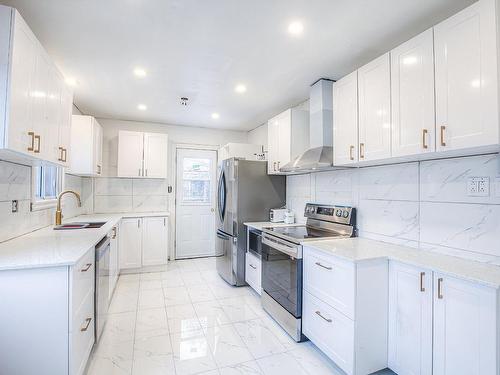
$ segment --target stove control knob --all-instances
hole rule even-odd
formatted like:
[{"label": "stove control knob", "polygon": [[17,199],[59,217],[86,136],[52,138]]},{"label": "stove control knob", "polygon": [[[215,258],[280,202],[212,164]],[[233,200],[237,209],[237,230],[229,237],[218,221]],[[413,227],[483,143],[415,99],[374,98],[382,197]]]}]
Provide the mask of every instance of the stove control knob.
[{"label": "stove control knob", "polygon": [[348,218],[349,216],[349,211],[345,210],[344,212],[343,210],[343,216],[344,218]]},{"label": "stove control knob", "polygon": [[342,217],[342,211],[341,209],[337,209],[336,212],[336,216],[338,217]]}]

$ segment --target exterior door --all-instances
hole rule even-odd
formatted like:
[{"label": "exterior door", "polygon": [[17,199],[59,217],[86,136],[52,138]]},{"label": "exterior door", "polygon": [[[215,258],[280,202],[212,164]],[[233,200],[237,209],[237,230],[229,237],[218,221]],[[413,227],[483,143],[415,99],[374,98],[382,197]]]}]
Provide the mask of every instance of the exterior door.
[{"label": "exterior door", "polygon": [[217,190],[216,178],[217,152],[213,150],[185,149],[178,148],[177,153],[176,209],[176,259],[210,256],[215,256],[215,236],[216,232],[215,225],[216,194]]},{"label": "exterior door", "polygon": [[358,147],[358,88],[357,71],[356,71],[334,83],[333,95],[334,123],[334,165],[346,165],[354,163],[358,161],[357,151]]},{"label": "exterior door", "polygon": [[435,122],[434,99],[434,67],[433,44],[433,31],[429,29],[391,51],[391,82],[392,114],[392,157],[422,154],[435,151]]},{"label": "exterior door", "polygon": [[390,261],[389,270],[389,352],[388,358],[389,367],[399,375],[432,375],[432,319],[433,309],[432,305],[433,291],[432,271],[426,270]]},{"label": "exterior door", "polygon": [[494,0],[479,1],[434,27],[435,58],[436,102],[436,122],[438,134],[437,150],[441,151],[468,148],[499,143],[497,76],[497,52],[495,18],[496,13]]}]

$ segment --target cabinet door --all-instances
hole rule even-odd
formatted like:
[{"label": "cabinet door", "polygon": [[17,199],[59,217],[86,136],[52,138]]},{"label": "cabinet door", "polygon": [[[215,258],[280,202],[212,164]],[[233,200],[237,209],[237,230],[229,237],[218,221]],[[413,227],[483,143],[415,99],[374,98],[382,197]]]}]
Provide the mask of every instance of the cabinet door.
[{"label": "cabinet door", "polygon": [[401,375],[432,375],[432,300],[433,296],[432,289],[432,271],[420,269],[395,262],[390,262],[389,268],[389,368]]},{"label": "cabinet door", "polygon": [[498,332],[497,319],[497,304],[496,291],[492,289],[441,274],[434,274],[434,346],[433,375],[497,375],[497,355],[498,351],[497,336]]},{"label": "cabinet door", "polygon": [[286,164],[291,161],[292,131],[292,113],[291,108],[278,116],[278,147],[277,170],[278,170]]},{"label": "cabinet door", "polygon": [[277,167],[277,163],[279,155],[279,127],[278,120],[276,117],[268,121],[268,174],[276,174],[278,170]]},{"label": "cabinet door", "polygon": [[334,165],[346,165],[354,163],[358,161],[358,88],[357,71],[356,71],[335,82],[333,88],[333,106],[334,126],[333,130],[334,152]]},{"label": "cabinet door", "polygon": [[144,139],[144,133],[127,131],[119,131],[118,158],[118,169],[117,173],[118,177],[141,177],[143,174],[143,161]]},{"label": "cabinet door", "polygon": [[131,218],[127,219],[123,219],[121,223],[121,231],[119,239],[119,261],[120,269],[135,268],[141,267],[142,263],[142,219],[138,218]]},{"label": "cabinet door", "polygon": [[436,105],[436,123],[439,134],[437,144],[437,151],[461,149],[494,144],[499,143],[498,105],[497,56],[496,36],[495,0],[483,0],[476,3],[434,27],[435,53]]},{"label": "cabinet door", "polygon": [[144,133],[144,176],[151,178],[167,178],[168,147],[168,135],[157,133]]},{"label": "cabinet door", "polygon": [[401,45],[391,52],[391,81],[392,135],[392,156],[403,156],[420,154],[435,151],[435,120],[434,97],[434,68],[433,45],[433,33],[430,29]]},{"label": "cabinet door", "polygon": [[47,146],[47,154],[45,159],[59,165],[63,164],[63,154],[60,142],[60,135],[62,106],[63,81],[62,77],[55,67],[49,61],[48,83],[46,103],[45,109],[46,127],[44,130],[45,137],[45,142]]},{"label": "cabinet door", "polygon": [[118,224],[113,227],[111,234],[110,245],[110,278],[109,299],[111,300],[118,278],[119,274],[119,228]]},{"label": "cabinet door", "polygon": [[144,228],[143,229],[143,243],[142,262],[143,266],[158,265],[166,264],[168,255],[168,232],[167,217],[149,217],[143,219]]},{"label": "cabinet door", "polygon": [[61,151],[60,159],[62,159],[60,163],[64,166],[70,166],[71,150],[71,134],[72,116],[73,98],[73,94],[71,90],[67,87],[63,85],[61,93],[61,104],[59,114],[60,118],[59,125],[59,144],[61,148],[60,153]]},{"label": "cabinet door", "polygon": [[32,114],[32,127],[35,134],[34,149],[34,153],[36,157],[44,160],[53,161],[54,157],[54,147],[56,147],[57,139],[51,132],[49,116],[51,116],[49,102],[49,96],[52,68],[47,56],[36,45],[37,53],[34,84],[32,90],[33,111]]},{"label": "cabinet door", "polygon": [[15,12],[12,42],[12,50],[10,78],[10,102],[8,126],[8,147],[15,151],[27,154],[33,154],[34,135],[29,134],[34,131],[32,119],[33,117],[33,91],[35,76],[37,55],[36,40],[33,34],[17,12]]},{"label": "cabinet door", "polygon": [[103,137],[103,131],[101,125],[97,122],[95,118],[93,120],[93,146],[94,162],[95,174],[100,175],[102,174],[102,159]]},{"label": "cabinet door", "polygon": [[391,131],[390,108],[390,69],[389,52],[366,65],[358,70],[359,100],[359,161],[366,161],[389,158],[391,155]]}]

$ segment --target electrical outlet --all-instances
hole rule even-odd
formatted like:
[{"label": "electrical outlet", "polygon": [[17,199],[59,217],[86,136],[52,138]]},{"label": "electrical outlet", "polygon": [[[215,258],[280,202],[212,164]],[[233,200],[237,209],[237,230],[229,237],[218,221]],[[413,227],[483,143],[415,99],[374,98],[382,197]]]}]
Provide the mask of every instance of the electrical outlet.
[{"label": "electrical outlet", "polygon": [[13,213],[14,213],[18,212],[18,208],[19,208],[18,204],[18,200],[12,200],[11,211]]},{"label": "electrical outlet", "polygon": [[467,180],[467,192],[468,196],[479,197],[486,197],[490,195],[490,178],[486,176],[481,177],[469,177]]}]

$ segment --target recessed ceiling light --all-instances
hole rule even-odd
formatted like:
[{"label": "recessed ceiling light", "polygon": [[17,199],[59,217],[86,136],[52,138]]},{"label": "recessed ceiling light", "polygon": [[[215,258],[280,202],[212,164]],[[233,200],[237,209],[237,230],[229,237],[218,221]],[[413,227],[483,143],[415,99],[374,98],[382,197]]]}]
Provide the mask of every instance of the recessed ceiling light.
[{"label": "recessed ceiling light", "polygon": [[72,87],[76,86],[78,82],[77,82],[76,78],[72,77],[69,77],[65,79],[65,83],[69,86],[73,86]]},{"label": "recessed ceiling light", "polygon": [[235,87],[235,92],[239,93],[241,94],[246,92],[247,91],[247,87],[243,84],[237,84]]},{"label": "recessed ceiling light", "polygon": [[137,109],[143,111],[147,110],[147,106],[144,104],[138,104],[137,107]]},{"label": "recessed ceiling light", "polygon": [[220,117],[219,113],[212,113],[211,115],[212,119],[219,119]]},{"label": "recessed ceiling light", "polygon": [[146,70],[142,68],[138,67],[136,67],[133,72],[136,77],[140,78],[144,78],[147,74]]},{"label": "recessed ceiling light", "polygon": [[304,27],[302,23],[298,21],[293,21],[295,22],[291,22],[288,27],[288,32],[293,35],[299,35],[303,33]]}]

